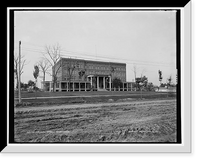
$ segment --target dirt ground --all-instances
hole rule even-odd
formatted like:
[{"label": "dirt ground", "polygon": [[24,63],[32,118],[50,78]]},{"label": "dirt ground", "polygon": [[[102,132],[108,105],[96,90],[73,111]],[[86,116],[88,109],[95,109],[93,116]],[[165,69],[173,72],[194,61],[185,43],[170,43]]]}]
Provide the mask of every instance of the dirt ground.
[{"label": "dirt ground", "polygon": [[130,101],[125,102],[90,104],[64,105],[43,107],[15,108],[14,121],[15,137],[15,142],[27,142],[46,143],[50,142],[81,143],[88,142],[86,143],[113,142],[176,142],[176,100],[172,99],[160,100],[152,100]]}]

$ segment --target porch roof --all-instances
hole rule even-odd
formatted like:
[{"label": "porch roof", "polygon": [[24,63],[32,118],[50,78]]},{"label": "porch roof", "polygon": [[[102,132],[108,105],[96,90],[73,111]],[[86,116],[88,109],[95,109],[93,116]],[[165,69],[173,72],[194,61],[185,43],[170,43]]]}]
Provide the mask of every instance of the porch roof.
[{"label": "porch roof", "polygon": [[110,75],[100,74],[91,74],[86,77],[98,77],[96,76],[103,77],[110,77]]}]

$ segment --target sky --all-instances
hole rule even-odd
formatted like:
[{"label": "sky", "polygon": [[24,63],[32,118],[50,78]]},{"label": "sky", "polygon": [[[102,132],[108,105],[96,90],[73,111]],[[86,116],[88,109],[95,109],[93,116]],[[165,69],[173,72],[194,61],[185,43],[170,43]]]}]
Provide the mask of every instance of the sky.
[{"label": "sky", "polygon": [[[156,85],[159,85],[158,70],[161,70],[163,75],[163,84],[172,75],[172,82],[176,83],[176,11],[150,11],[146,10],[140,11],[65,11],[15,11],[14,18],[14,52],[17,56],[19,53],[19,41],[21,41],[21,53],[26,60],[26,65],[24,66],[23,73],[21,77],[21,81],[26,83],[30,80],[34,80],[33,73],[34,66],[41,58],[45,53],[45,45],[51,46],[57,44],[61,45],[61,53],[62,57],[66,57],[103,61],[119,62],[126,63],[126,76],[127,81],[133,81],[134,77],[134,67],[135,67],[137,77],[143,76],[147,76],[149,81]],[[45,80],[51,80],[51,76],[47,75]],[[42,72],[40,74],[38,84],[42,79]]]}]

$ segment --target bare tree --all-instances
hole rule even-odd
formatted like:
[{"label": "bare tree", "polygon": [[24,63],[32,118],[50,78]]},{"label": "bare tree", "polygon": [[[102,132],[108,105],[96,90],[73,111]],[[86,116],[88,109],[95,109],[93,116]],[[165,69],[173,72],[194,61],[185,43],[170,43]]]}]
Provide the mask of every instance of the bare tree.
[{"label": "bare tree", "polygon": [[46,73],[50,73],[48,71],[51,65],[49,63],[45,58],[42,58],[38,63],[39,68],[40,66],[40,70],[43,74],[43,91],[45,88],[45,79]]},{"label": "bare tree", "polygon": [[20,60],[21,58],[21,62],[20,73],[19,70],[19,57],[20,56],[16,55],[14,57],[14,71],[17,82],[16,89],[18,87],[19,77],[19,75],[22,75],[24,66],[26,61],[26,59],[24,59],[24,56],[21,56]]},{"label": "bare tree", "polygon": [[171,86],[172,80],[172,75],[170,75],[168,79],[167,77],[167,87]]},{"label": "bare tree", "polygon": [[53,88],[53,93],[55,90],[55,85],[57,81],[57,75],[59,71],[59,70],[61,67],[61,48],[59,44],[55,44],[57,45],[50,46],[46,46],[45,48],[47,56],[44,55],[44,56],[49,63],[52,68],[52,72],[51,76],[52,74]]},{"label": "bare tree", "polygon": [[74,60],[73,61],[70,57],[67,61],[67,66],[66,64],[67,68],[67,72],[68,76],[67,80],[69,81],[69,92],[71,90],[71,86],[70,86],[72,78],[73,78],[74,72],[76,69],[79,69],[79,65],[78,61]]},{"label": "bare tree", "polygon": [[[78,68],[79,72],[79,78],[82,79],[86,80],[87,64],[86,60],[85,62],[84,60],[83,68],[81,69]],[[83,79],[83,77],[84,77],[84,78]]]},{"label": "bare tree", "polygon": [[144,69],[143,67],[141,74],[141,79],[146,71],[145,67]]},{"label": "bare tree", "polygon": [[81,69],[78,63],[78,68],[79,82],[79,86],[80,84],[81,79],[82,80],[86,81],[87,75],[86,77],[87,67],[87,62],[85,61],[83,62],[83,66]]},{"label": "bare tree", "polygon": [[[138,69],[139,69],[141,68],[137,68],[135,65],[133,68],[133,69],[135,80],[136,83],[137,73]],[[146,72],[146,69],[144,67],[141,72],[141,79],[143,76],[144,72]]]},{"label": "bare tree", "polygon": [[114,67],[110,65],[110,73],[112,86],[111,88],[113,88],[113,74],[115,73],[116,67]]}]

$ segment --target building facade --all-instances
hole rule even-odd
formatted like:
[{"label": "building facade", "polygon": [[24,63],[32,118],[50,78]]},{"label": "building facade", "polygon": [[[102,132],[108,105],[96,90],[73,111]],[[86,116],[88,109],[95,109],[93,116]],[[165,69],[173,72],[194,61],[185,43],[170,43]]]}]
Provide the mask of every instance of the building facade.
[{"label": "building facade", "polygon": [[[57,63],[52,69],[52,70],[56,75],[56,82],[55,87],[56,91],[88,91],[92,90],[99,91],[111,91],[112,89],[112,79],[117,78],[119,78],[124,84],[126,81],[126,64],[124,63],[109,62],[97,61],[78,59],[65,58],[61,58]],[[53,86],[52,82],[49,82],[49,90],[51,91]],[[127,85],[123,84],[123,88],[126,87],[128,88]],[[53,77],[52,80],[54,79]]]}]

